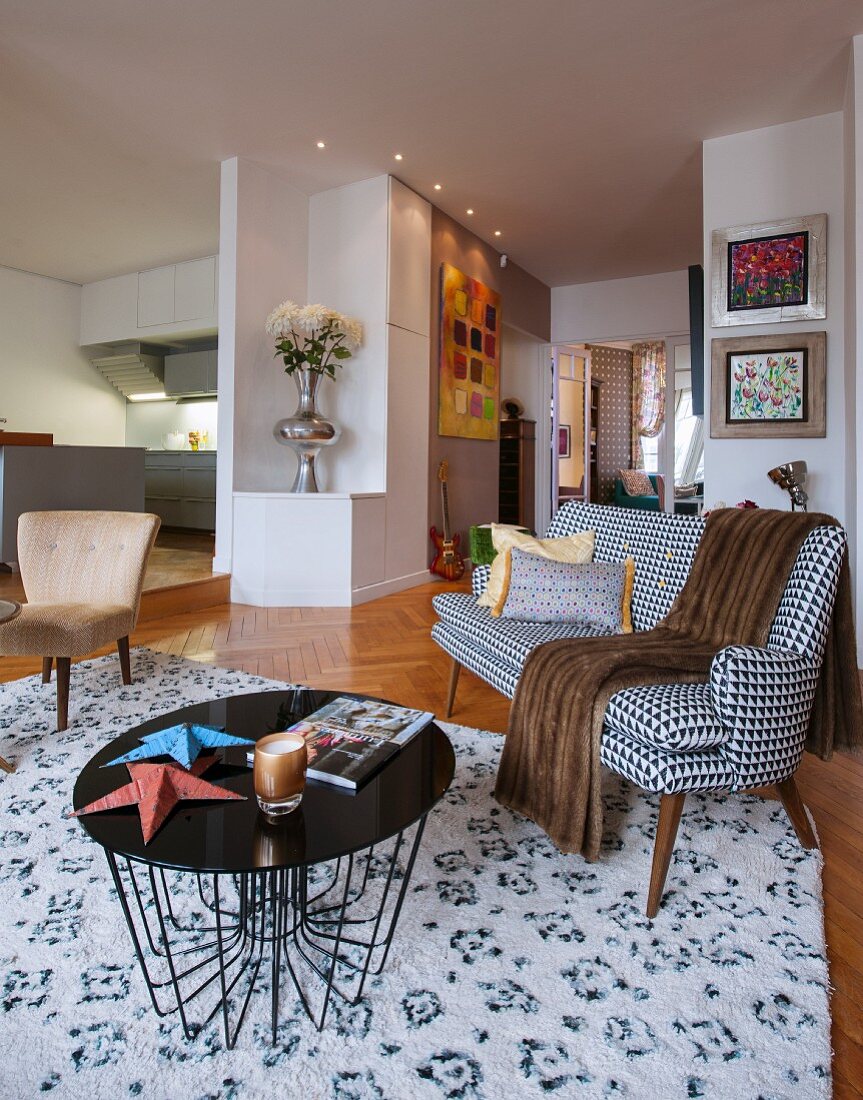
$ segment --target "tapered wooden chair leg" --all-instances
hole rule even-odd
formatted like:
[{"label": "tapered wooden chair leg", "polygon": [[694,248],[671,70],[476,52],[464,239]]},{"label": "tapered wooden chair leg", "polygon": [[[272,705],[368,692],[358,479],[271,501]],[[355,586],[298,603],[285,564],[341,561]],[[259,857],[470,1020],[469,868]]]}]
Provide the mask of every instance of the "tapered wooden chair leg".
[{"label": "tapered wooden chair leg", "polygon": [[457,688],[462,665],[453,657],[451,666],[445,717],[449,718],[452,713]]},{"label": "tapered wooden chair leg", "polygon": [[53,657],[43,657],[42,662],[42,683],[45,684],[49,683],[52,675]]},{"label": "tapered wooden chair leg", "polygon": [[0,769],[8,773],[13,773],[15,769],[14,765],[12,764],[4,758],[0,756]]},{"label": "tapered wooden chair leg", "polygon": [[806,849],[813,849],[818,847],[817,841],[793,776],[776,784],[778,794],[802,847]]},{"label": "tapered wooden chair leg", "polygon": [[56,657],[57,685],[57,732],[65,731],[68,726],[68,710],[71,660],[69,657]]},{"label": "tapered wooden chair leg", "polygon": [[128,685],[132,683],[129,648],[129,637],[125,636],[117,640],[117,645],[121,668],[122,680],[123,684]]},{"label": "tapered wooden chair leg", "polygon": [[651,875],[646,914],[651,919],[656,916],[664,891],[667,874],[674,848],[679,824],[686,796],[686,791],[673,794],[665,794],[661,796],[659,815],[655,840]]}]

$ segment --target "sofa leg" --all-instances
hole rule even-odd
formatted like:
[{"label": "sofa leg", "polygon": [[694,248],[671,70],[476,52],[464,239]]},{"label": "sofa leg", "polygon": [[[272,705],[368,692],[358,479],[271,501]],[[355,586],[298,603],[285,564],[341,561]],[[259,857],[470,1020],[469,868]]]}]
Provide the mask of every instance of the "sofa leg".
[{"label": "sofa leg", "polygon": [[452,712],[461,669],[461,664],[453,657],[451,666],[445,716],[447,718],[451,717]]},{"label": "sofa leg", "polygon": [[61,732],[66,730],[68,726],[68,712],[70,677],[71,657],[56,657],[57,683],[57,731]]},{"label": "sofa leg", "polygon": [[660,801],[659,816],[656,833],[646,915],[652,919],[656,916],[664,891],[667,874],[674,848],[679,824],[687,792],[679,792],[674,794],[663,794]]},{"label": "sofa leg", "polygon": [[121,669],[122,681],[124,685],[130,685],[132,682],[130,662],[129,643],[128,635],[117,640],[117,645]]},{"label": "sofa leg", "polygon": [[53,659],[52,657],[43,657],[42,662],[42,683],[45,684],[49,683],[52,675]]},{"label": "sofa leg", "polygon": [[818,847],[817,840],[813,831],[793,776],[775,785],[784,808],[802,847],[806,849],[814,849]]}]

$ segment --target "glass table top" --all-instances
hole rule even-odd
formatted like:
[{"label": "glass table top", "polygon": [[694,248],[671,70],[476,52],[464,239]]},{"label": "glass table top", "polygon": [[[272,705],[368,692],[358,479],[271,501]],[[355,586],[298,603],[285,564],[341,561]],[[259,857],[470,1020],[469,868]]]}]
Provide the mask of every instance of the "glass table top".
[{"label": "glass table top", "polygon": [[[220,760],[202,775],[205,780],[246,796],[246,801],[197,803],[181,801],[148,845],[144,845],[137,806],[86,815],[77,820],[94,841],[117,854],[164,867],[206,872],[246,872],[258,869],[294,867],[328,861],[384,841],[419,820],[439,801],[453,780],[455,753],[447,736],[432,721],[356,792],[309,779],[300,808],[273,824],[257,809],[250,766],[245,762],[250,746],[218,749]],[[74,788],[73,803],[75,810],[126,784],[131,779],[126,765],[100,766],[139,745],[140,736],[184,722],[223,727],[229,734],[255,740],[273,731],[285,728],[344,693],[301,689],[253,693],[188,706],[138,725],[103,747],[81,771]]]},{"label": "glass table top", "polygon": [[9,621],[17,616],[20,612],[21,606],[17,601],[5,599],[0,599],[0,624]]}]

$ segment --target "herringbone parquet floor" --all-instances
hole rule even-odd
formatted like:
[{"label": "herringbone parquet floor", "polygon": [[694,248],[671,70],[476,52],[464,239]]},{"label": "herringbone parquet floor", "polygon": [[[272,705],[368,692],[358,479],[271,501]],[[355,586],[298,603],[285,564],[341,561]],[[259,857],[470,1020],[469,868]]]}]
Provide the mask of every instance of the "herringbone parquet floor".
[{"label": "herringbone parquet floor", "polygon": [[[233,604],[152,620],[139,625],[132,643],[277,679],[375,695],[440,713],[445,702],[450,660],[431,641],[429,633],[434,617],[429,600],[434,593],[455,587],[432,583],[352,609],[262,609]],[[825,920],[833,990],[834,1096],[839,1100],[863,1098],[863,784],[863,761],[839,754],[827,763],[807,757],[797,775],[801,792],[814,817],[825,859],[824,882]],[[506,729],[508,701],[466,671],[461,678],[453,721],[502,732]],[[39,672],[39,659],[1,658],[0,682]],[[74,717],[74,670],[72,712]]]}]

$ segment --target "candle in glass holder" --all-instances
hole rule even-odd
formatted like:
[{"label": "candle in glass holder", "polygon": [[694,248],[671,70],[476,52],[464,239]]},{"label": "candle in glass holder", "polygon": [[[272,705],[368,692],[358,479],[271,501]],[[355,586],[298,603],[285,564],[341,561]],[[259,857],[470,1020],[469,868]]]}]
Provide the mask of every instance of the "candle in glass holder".
[{"label": "candle in glass holder", "polygon": [[255,792],[260,809],[270,817],[276,817],[289,813],[298,807],[302,799],[306,779],[307,751],[303,736],[296,733],[284,732],[270,734],[258,740],[255,746],[253,772]]}]

